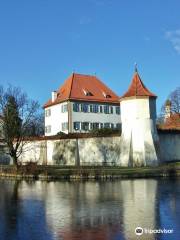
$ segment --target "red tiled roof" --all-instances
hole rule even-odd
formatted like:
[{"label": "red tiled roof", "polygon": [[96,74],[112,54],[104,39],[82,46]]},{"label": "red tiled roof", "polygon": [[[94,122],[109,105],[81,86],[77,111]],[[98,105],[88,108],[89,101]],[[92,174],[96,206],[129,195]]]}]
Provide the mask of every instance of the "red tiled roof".
[{"label": "red tiled roof", "polygon": [[170,117],[165,120],[164,124],[161,125],[161,128],[164,129],[180,129],[180,113],[171,113]]},{"label": "red tiled roof", "polygon": [[149,91],[143,83],[138,73],[136,71],[134,75],[131,83],[128,90],[121,98],[132,97],[144,97],[142,96],[149,97],[157,97],[156,95]]},{"label": "red tiled roof", "polygon": [[[55,101],[53,103],[51,99],[49,99],[44,106],[44,108],[54,105],[67,100],[75,100],[90,101],[99,102],[110,103],[114,103],[118,104],[119,102],[119,97],[110,89],[102,82],[95,76],[79,74],[73,73],[64,83],[59,89],[57,92],[57,97]],[[85,94],[88,93],[90,94]]]}]

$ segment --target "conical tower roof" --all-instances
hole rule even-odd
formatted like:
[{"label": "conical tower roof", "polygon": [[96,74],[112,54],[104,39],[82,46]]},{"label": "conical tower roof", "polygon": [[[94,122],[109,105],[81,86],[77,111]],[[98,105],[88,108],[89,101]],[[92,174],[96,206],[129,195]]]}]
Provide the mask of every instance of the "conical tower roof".
[{"label": "conical tower roof", "polygon": [[135,97],[151,97],[156,98],[157,96],[148,90],[142,81],[137,71],[136,69],[131,83],[128,90],[121,98],[122,100],[122,98]]}]

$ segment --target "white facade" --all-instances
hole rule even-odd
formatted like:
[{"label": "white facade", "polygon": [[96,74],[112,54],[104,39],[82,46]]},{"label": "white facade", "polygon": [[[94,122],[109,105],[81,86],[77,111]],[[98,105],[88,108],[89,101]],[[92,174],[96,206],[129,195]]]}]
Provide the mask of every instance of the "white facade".
[{"label": "white facade", "polygon": [[55,135],[59,132],[61,131],[67,133],[68,133],[68,129],[66,130],[62,130],[62,128],[63,124],[68,122],[68,111],[63,112],[63,108],[64,109],[66,105],[67,107],[67,102],[63,102],[65,103],[60,103],[49,107],[45,109],[45,135],[48,136]]},{"label": "white facade", "polygon": [[121,104],[121,116],[122,126],[121,145],[120,164],[123,166],[139,166],[158,165],[158,140],[159,142],[156,126],[156,99],[147,97],[141,98],[137,98],[126,98],[122,99]]},{"label": "white facade", "polygon": [[65,133],[80,132],[87,132],[95,128],[119,128],[121,123],[120,116],[120,107],[116,104],[104,103],[82,102],[73,102],[67,101],[69,102],[65,102],[50,106],[45,109],[45,135],[48,136],[56,135],[60,131]]}]

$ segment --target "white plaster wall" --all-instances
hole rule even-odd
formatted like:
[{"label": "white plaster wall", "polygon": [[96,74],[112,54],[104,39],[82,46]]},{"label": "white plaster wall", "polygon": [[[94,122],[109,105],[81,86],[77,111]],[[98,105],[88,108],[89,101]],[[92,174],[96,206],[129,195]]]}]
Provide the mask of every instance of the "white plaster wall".
[{"label": "white plaster wall", "polygon": [[[45,115],[45,127],[49,125],[51,126],[51,132],[49,133],[45,133],[46,136],[50,136],[55,135],[60,131],[62,131],[62,123],[67,122],[68,122],[68,112],[61,112],[61,106],[65,104],[67,104],[67,102],[62,102],[64,103],[57,104],[49,107],[44,110],[51,109],[51,115],[47,117]],[[63,131],[63,132],[68,133],[68,129],[67,131]]]},{"label": "white plaster wall", "polygon": [[122,122],[125,121],[132,122],[136,119],[145,119],[150,118],[154,120],[155,120],[156,116],[156,104],[155,99],[143,98],[136,99],[134,98],[132,99],[123,99],[125,100],[121,101],[120,107],[121,105],[121,118]]},{"label": "white plaster wall", "polygon": [[75,165],[77,160],[77,150],[79,153],[79,160],[81,165],[102,165],[103,163],[116,165],[118,161],[120,152],[119,151],[120,137],[107,137],[103,138],[86,138],[78,139],[78,145],[75,139],[68,139],[40,141],[33,141],[26,143],[24,151],[19,160],[23,163],[32,162],[38,162],[38,164],[59,165]]},{"label": "white plaster wall", "polygon": [[[94,138],[71,139],[49,140],[33,141],[29,142],[25,145],[23,153],[19,159],[22,163],[33,162],[38,162],[38,164],[61,165],[75,165],[77,160],[77,150],[79,154],[80,165],[100,165],[104,164],[111,165],[121,165],[122,158],[122,147],[120,150],[120,141],[125,135],[121,137],[119,136],[110,137]],[[159,133],[160,143],[160,156],[161,162],[174,161],[180,160],[180,133]],[[12,162],[9,157],[2,151],[0,151],[0,163],[4,163],[8,159],[7,163]],[[129,147],[132,143],[127,141],[126,149],[124,149],[125,152],[129,157],[131,149],[131,146]],[[146,141],[151,141],[152,137],[150,133],[146,133],[145,137]],[[141,150],[141,142],[136,144]],[[146,153],[146,158],[148,158],[148,153]],[[150,160],[152,157],[150,151]]]},{"label": "white plaster wall", "polygon": [[79,151],[80,161],[81,165],[100,165],[104,164],[109,165],[117,165],[119,157],[120,151],[119,144],[120,146],[120,137],[106,137],[102,138],[90,138],[84,139],[86,138],[80,139],[78,141]]},{"label": "white plaster wall", "polygon": [[38,162],[38,164],[45,164],[46,162],[46,141],[30,141],[26,143],[23,148],[23,151],[20,157],[19,156],[19,161],[20,161],[24,164],[28,163],[29,162]]},{"label": "white plaster wall", "polygon": [[132,99],[125,99],[121,101],[121,115],[122,125],[121,146],[120,165],[125,166],[139,166],[158,165],[158,154],[156,150],[158,143],[158,137],[156,129],[155,121],[156,117],[156,108],[155,99],[143,98],[134,98]]}]

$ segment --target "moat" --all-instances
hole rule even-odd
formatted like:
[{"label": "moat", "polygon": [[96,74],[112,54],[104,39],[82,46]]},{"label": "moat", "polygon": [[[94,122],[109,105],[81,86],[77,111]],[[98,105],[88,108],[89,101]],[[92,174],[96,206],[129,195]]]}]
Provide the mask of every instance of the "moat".
[{"label": "moat", "polygon": [[[179,239],[180,233],[180,178],[174,179],[162,178],[160,179],[140,179],[107,181],[85,181],[87,182],[74,181],[70,182],[66,181],[57,182],[59,181],[28,181],[0,180],[0,240],[8,239],[9,240],[40,240],[57,240],[66,239],[70,240],[79,239],[117,240],[152,239],[164,240]],[[135,235],[135,227],[140,227],[148,229],[169,229],[174,231],[172,233],[156,234],[145,233],[139,237]]]}]

